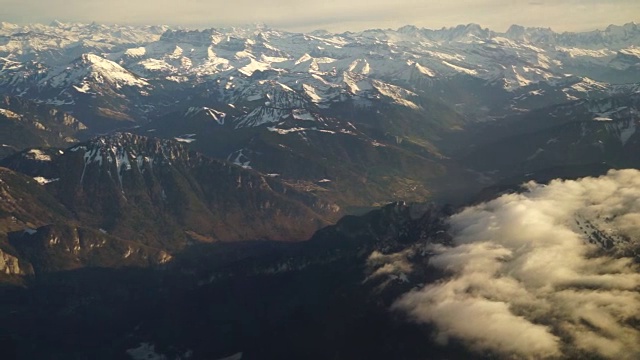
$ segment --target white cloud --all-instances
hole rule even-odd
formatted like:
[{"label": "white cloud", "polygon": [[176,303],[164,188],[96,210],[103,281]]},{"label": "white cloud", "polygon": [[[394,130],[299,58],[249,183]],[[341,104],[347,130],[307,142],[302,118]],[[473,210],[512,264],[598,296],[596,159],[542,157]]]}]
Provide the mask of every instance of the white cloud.
[{"label": "white cloud", "polygon": [[[577,357],[595,353],[602,357],[620,359],[640,359],[640,332],[637,326],[640,316],[640,276],[638,265],[623,255],[638,247],[640,230],[640,170],[610,171],[606,176],[569,181],[555,180],[547,186],[529,182],[525,193],[505,195],[492,201],[468,208],[449,218],[454,246],[431,245],[429,250],[434,254],[428,264],[451,274],[447,278],[406,294],[395,303],[394,308],[408,312],[416,321],[431,323],[438,327],[438,340],[445,341],[449,336],[461,339],[475,349],[492,351],[503,355],[539,358],[551,356]],[[587,240],[607,237],[618,245],[607,253]]]},{"label": "white cloud", "polygon": [[372,253],[367,260],[367,265],[374,270],[372,276],[373,277],[384,274],[388,274],[400,272],[412,272],[412,265],[408,259],[408,258],[414,254],[412,248],[398,253],[385,255],[377,251],[372,252]]}]

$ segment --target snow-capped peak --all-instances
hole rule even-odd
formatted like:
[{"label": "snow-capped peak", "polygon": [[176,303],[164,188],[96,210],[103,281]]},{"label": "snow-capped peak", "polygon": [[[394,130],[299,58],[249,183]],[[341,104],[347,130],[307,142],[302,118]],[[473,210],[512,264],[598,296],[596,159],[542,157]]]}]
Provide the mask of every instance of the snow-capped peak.
[{"label": "snow-capped peak", "polygon": [[47,79],[49,85],[53,87],[64,87],[72,85],[79,86],[82,90],[87,83],[90,85],[96,83],[100,84],[104,83],[108,83],[118,88],[123,86],[144,87],[149,86],[149,83],[145,80],[136,76],[118,64],[95,54],[84,54],[75,62],[70,66],[59,69]]}]

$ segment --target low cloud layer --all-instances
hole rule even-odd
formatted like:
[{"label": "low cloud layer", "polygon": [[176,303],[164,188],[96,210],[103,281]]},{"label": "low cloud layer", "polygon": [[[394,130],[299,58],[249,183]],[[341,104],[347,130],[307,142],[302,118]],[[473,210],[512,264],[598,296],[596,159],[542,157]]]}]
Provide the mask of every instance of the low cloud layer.
[{"label": "low cloud layer", "polygon": [[406,294],[395,303],[394,308],[407,312],[415,321],[433,324],[437,329],[437,341],[446,343],[450,337],[462,340],[473,349],[526,358],[563,357],[574,358],[592,354],[614,359],[640,359],[640,270],[633,259],[625,256],[634,252],[640,239],[640,171],[634,170],[610,171],[606,176],[569,181],[553,181],[548,186],[529,182],[525,193],[504,195],[492,201],[468,208],[449,219],[455,246],[432,245],[427,249],[433,254],[428,265],[448,272],[447,278]]}]

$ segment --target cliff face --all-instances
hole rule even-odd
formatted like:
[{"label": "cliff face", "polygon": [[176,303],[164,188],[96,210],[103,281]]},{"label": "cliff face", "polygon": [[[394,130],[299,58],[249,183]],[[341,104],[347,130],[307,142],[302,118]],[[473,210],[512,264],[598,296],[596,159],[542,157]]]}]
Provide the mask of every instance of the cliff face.
[{"label": "cliff face", "polygon": [[[5,250],[4,272],[12,274],[42,273],[93,266],[107,267],[163,265],[189,244],[263,239],[284,241],[308,239],[316,230],[336,220],[341,214],[338,207],[317,197],[313,192],[302,191],[272,176],[226,162],[212,159],[190,150],[176,141],[156,139],[125,133],[95,138],[67,149],[29,149],[4,159],[1,164],[9,168],[0,168],[0,190],[3,200],[0,206],[0,231],[7,239],[1,243]],[[34,269],[24,270],[23,262]]]},{"label": "cliff face", "polygon": [[20,266],[20,262],[17,257],[11,255],[4,252],[0,249],[0,272],[9,275],[27,275],[28,271],[23,270]]},{"label": "cliff face", "polygon": [[[307,238],[317,229],[336,219],[340,214],[336,207],[310,193],[298,190],[277,179],[240,166],[212,159],[190,150],[176,141],[155,139],[126,133],[119,133],[115,135],[100,137],[51,155],[40,150],[30,150],[7,159],[2,164],[48,183],[44,187],[86,226],[104,230],[110,234],[151,246],[175,250],[181,248],[191,241],[227,241],[260,239],[285,240],[299,240]],[[41,157],[30,156],[33,151],[38,151]]]}]

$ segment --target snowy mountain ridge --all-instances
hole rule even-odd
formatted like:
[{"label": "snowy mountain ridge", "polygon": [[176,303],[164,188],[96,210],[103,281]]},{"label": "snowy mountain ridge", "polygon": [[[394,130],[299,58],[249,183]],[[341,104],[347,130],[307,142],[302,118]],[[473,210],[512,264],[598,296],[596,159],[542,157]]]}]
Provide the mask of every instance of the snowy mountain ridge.
[{"label": "snowy mountain ridge", "polygon": [[[428,96],[463,104],[457,110],[464,114],[477,111],[478,106],[457,93],[456,87],[470,89],[470,82],[497,91],[503,99],[497,106],[503,112],[529,109],[543,99],[545,105],[633,90],[633,86],[621,87],[618,83],[640,83],[640,28],[634,23],[583,33],[556,33],[548,29],[513,26],[503,34],[472,24],[434,30],[407,26],[394,30],[375,29],[337,34],[320,31],[305,34],[282,31],[262,26],[197,30],[171,29],[161,26],[137,26],[66,24],[55,22],[50,25],[1,25],[0,30],[0,89],[10,94],[60,106],[65,110],[76,112],[78,106],[91,108],[101,116],[134,121],[170,111],[185,111],[194,106],[205,106],[227,113],[220,105],[244,107],[236,117],[227,121],[237,127],[258,126],[283,120],[286,111],[315,112],[347,101],[362,109],[383,102],[421,111],[420,98]],[[193,94],[207,94],[207,104],[192,103]],[[93,104],[78,100],[89,96]]]}]

